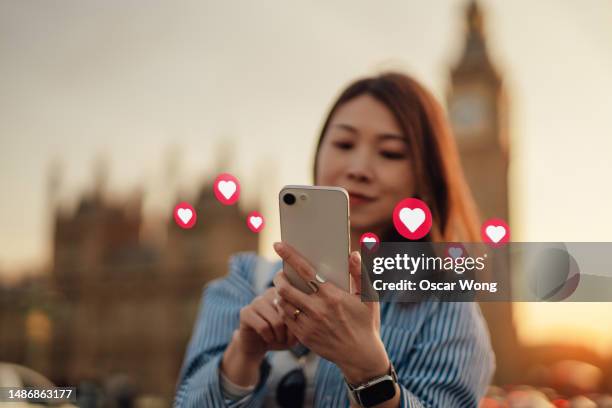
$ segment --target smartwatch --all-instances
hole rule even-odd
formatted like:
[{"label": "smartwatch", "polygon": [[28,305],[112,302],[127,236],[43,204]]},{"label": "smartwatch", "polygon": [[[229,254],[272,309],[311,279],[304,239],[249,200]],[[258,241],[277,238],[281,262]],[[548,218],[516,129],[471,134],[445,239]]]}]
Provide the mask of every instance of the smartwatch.
[{"label": "smartwatch", "polygon": [[395,396],[396,392],[395,384],[398,383],[397,375],[391,362],[389,372],[379,377],[373,378],[362,384],[356,385],[350,384],[345,377],[345,382],[354,401],[358,403],[362,407],[369,408],[389,400]]}]

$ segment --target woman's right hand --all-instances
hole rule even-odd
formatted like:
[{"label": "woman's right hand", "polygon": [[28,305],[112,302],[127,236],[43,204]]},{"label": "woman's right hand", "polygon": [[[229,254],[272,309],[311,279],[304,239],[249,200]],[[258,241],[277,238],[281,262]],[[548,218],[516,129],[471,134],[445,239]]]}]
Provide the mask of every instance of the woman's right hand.
[{"label": "woman's right hand", "polygon": [[235,330],[231,341],[224,354],[221,369],[228,379],[237,385],[249,386],[257,383],[259,375],[259,367],[267,351],[287,349],[297,344],[297,339],[288,329],[281,317],[279,311],[274,303],[276,296],[276,288],[272,287],[266,290],[262,295],[258,296],[248,305],[241,309],[239,327]]},{"label": "woman's right hand", "polygon": [[297,339],[288,329],[280,315],[279,311],[274,303],[276,298],[276,288],[273,287],[266,290],[262,295],[258,296],[248,305],[242,308],[240,312],[240,324],[238,329],[234,334],[234,339],[231,341],[236,341],[240,347],[241,351],[248,355],[262,358],[268,350],[281,350],[289,348],[297,343]]}]

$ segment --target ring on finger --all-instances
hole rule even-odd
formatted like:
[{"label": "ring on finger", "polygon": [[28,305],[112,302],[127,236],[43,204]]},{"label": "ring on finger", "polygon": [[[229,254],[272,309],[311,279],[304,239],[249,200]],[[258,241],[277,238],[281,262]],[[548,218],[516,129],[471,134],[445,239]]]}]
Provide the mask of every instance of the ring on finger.
[{"label": "ring on finger", "polygon": [[293,316],[294,320],[297,320],[298,316],[301,314],[301,310],[297,309],[295,309],[294,313],[293,311]]},{"label": "ring on finger", "polygon": [[309,280],[307,283],[307,284],[313,292],[313,293],[317,293],[319,291],[319,287],[317,282],[314,280]]},{"label": "ring on finger", "polygon": [[312,289],[313,293],[317,293],[319,290],[319,283],[324,283],[327,281],[317,273],[316,275],[315,273],[315,279],[310,280],[307,282],[308,286]]}]

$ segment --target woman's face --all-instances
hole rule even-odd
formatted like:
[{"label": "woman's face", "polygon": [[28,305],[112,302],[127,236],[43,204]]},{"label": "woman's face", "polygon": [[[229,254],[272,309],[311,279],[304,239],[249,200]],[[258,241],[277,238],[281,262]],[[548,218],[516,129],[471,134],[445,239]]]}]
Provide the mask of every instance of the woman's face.
[{"label": "woman's face", "polygon": [[340,106],[333,115],[325,134],[318,154],[317,175],[316,184],[343,187],[349,192],[350,198],[351,227],[356,230],[377,232],[388,225],[395,205],[402,199],[411,196],[414,191],[414,184],[406,141],[391,111],[382,103],[368,94],[357,97]]}]

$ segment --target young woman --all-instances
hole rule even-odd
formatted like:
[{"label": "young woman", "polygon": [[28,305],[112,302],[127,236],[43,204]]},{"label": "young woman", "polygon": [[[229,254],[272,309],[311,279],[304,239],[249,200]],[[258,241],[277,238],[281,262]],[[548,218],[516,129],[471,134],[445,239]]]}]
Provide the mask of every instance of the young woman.
[{"label": "young woman", "polygon": [[313,406],[320,407],[365,406],[390,407],[476,407],[493,374],[494,362],[487,329],[477,304],[427,301],[416,303],[391,303],[361,302],[359,294],[360,274],[359,237],[365,232],[375,232],[385,241],[403,240],[393,229],[392,213],[396,203],[407,197],[418,197],[427,203],[432,212],[433,226],[425,241],[479,241],[476,211],[462,174],[457,150],[442,109],[431,94],[410,77],[395,72],[358,80],[342,92],[325,121],[318,142],[314,167],[314,184],[344,187],[350,195],[351,239],[350,271],[356,291],[346,293],[328,282],[317,281],[315,272],[296,250],[282,243],[275,243],[274,248],[281,258],[294,267],[303,278],[314,282],[319,290],[307,295],[294,288],[280,269],[281,262],[269,263],[253,254],[239,254],[230,261],[230,275],[207,286],[200,312],[181,372],[175,402],[176,407],[254,407],[258,406],[287,407]]}]

